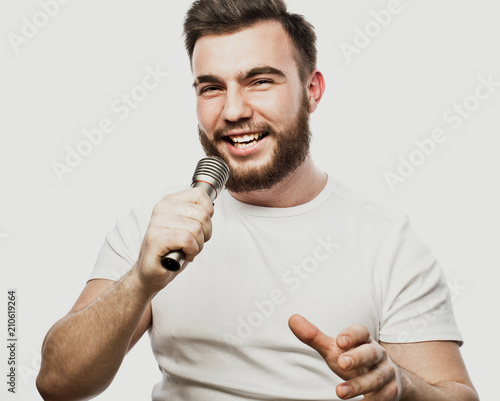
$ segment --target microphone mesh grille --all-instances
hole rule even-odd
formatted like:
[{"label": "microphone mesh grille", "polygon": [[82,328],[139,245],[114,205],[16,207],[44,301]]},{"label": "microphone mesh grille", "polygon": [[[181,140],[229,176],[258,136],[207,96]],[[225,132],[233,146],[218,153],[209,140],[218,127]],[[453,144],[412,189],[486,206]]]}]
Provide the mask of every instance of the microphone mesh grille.
[{"label": "microphone mesh grille", "polygon": [[194,173],[192,181],[195,182],[201,180],[208,181],[218,190],[222,188],[228,180],[229,176],[229,169],[226,163],[221,159],[217,157],[211,156],[202,159],[199,161]]}]

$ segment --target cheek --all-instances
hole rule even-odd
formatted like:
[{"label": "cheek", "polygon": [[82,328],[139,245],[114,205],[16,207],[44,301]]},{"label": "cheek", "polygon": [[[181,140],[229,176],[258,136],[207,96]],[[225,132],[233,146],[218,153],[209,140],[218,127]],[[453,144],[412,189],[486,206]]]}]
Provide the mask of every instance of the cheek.
[{"label": "cheek", "polygon": [[290,94],[286,94],[288,95],[264,98],[259,100],[254,107],[255,115],[258,115],[266,121],[271,123],[277,127],[275,128],[282,128],[290,123],[296,115],[299,108],[299,102]]},{"label": "cheek", "polygon": [[220,115],[220,111],[216,101],[212,99],[208,101],[206,100],[198,100],[196,110],[199,124],[201,129],[210,135],[216,127],[217,121]]}]

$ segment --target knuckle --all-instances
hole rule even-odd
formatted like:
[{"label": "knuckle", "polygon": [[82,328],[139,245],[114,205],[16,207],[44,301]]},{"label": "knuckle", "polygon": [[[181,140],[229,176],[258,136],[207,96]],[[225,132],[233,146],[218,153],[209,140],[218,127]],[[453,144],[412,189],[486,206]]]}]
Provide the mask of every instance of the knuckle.
[{"label": "knuckle", "polygon": [[153,214],[162,213],[165,208],[170,207],[168,206],[174,203],[175,203],[175,195],[173,194],[169,194],[165,196],[153,207]]},{"label": "knuckle", "polygon": [[378,370],[374,375],[374,384],[376,389],[378,389],[382,387],[386,382],[387,380],[384,371],[380,370]]},{"label": "knuckle", "polygon": [[161,230],[160,230],[155,227],[151,227],[148,231],[144,241],[147,247],[151,245],[159,242],[162,238]]},{"label": "knuckle", "polygon": [[365,344],[358,348],[360,364],[366,367],[372,367],[372,368],[376,366],[380,359],[380,355],[376,347],[371,344]]},{"label": "knuckle", "polygon": [[201,248],[203,244],[203,241],[199,241],[198,238],[191,233],[186,232],[186,243],[194,248]]},{"label": "knuckle", "polygon": [[353,327],[354,329],[361,334],[364,334],[369,332],[368,328],[363,324],[359,323],[357,323],[353,325]]},{"label": "knuckle", "polygon": [[358,325],[361,331],[363,331],[367,333],[369,332],[368,328],[363,324],[359,323]]},{"label": "knuckle", "polygon": [[366,381],[360,380],[354,380],[350,382],[353,390],[352,395],[361,395],[367,393],[370,389],[370,385]]},{"label": "knuckle", "polygon": [[152,215],[151,219],[152,218],[159,213],[159,203],[155,205],[152,210]]},{"label": "knuckle", "polygon": [[195,242],[192,236],[188,231],[182,230],[174,231],[178,241],[186,246],[190,246],[191,244]]},{"label": "knuckle", "polygon": [[174,210],[175,214],[179,215],[180,216],[184,216],[188,217],[192,215],[192,213],[191,208],[192,208],[191,204],[187,203],[181,203],[175,206],[177,207]]},{"label": "knuckle", "polygon": [[208,240],[212,235],[212,226],[211,222],[207,222],[209,223],[203,225],[204,231],[207,238],[205,239]]},{"label": "knuckle", "polygon": [[209,231],[208,231],[204,234],[204,238],[205,242],[206,242],[210,240],[212,236],[212,233],[210,229]]},{"label": "knuckle", "polygon": [[397,374],[397,370],[395,365],[389,361],[387,371],[391,378],[396,378]]},{"label": "knuckle", "polygon": [[203,223],[208,224],[210,221],[211,223],[211,213],[206,209],[201,210],[200,219]]},{"label": "knuckle", "polygon": [[344,332],[343,332],[339,335],[344,335],[344,334],[349,336],[352,338],[352,342],[358,344],[365,343],[369,342],[369,341],[371,337],[370,333],[368,329],[365,325],[357,323],[356,323]]},{"label": "knuckle", "polygon": [[201,240],[201,242],[204,242],[204,233],[203,228],[201,224],[195,224],[193,228],[193,233],[195,237]]},{"label": "knuckle", "polygon": [[155,204],[152,210],[154,215],[155,211],[156,213],[160,210],[162,209],[165,204],[169,203],[170,199],[171,199],[169,195],[167,195],[165,196]]},{"label": "knuckle", "polygon": [[203,188],[199,187],[193,187],[192,190],[196,201],[202,203],[200,202],[205,202],[210,201],[210,198],[206,191]]},{"label": "knuckle", "polygon": [[371,360],[376,361],[377,361],[380,359],[381,353],[380,355],[380,350],[375,347],[374,345],[370,345],[369,350],[370,348],[370,354]]},{"label": "knuckle", "polygon": [[179,235],[180,243],[182,244],[182,248],[186,254],[198,254],[201,250],[203,245],[197,242],[193,236],[189,233],[185,231],[184,231]]},{"label": "knuckle", "polygon": [[148,229],[148,232],[152,232],[156,230],[160,227],[162,226],[162,222],[164,219],[164,218],[157,214],[156,214],[151,217]]},{"label": "knuckle", "polygon": [[198,197],[202,197],[207,195],[205,190],[203,188],[199,187],[193,187],[191,188],[192,192],[196,194],[195,196]]},{"label": "knuckle", "polygon": [[395,382],[390,382],[386,387],[386,389],[385,389],[388,396],[388,400],[393,401],[399,400],[400,392],[400,390]]}]

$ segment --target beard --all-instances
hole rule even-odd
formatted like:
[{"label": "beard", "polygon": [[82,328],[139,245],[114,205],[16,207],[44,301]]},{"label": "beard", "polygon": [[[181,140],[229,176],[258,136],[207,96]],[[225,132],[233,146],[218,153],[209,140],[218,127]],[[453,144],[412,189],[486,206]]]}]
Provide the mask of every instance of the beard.
[{"label": "beard", "polygon": [[207,156],[215,156],[221,158],[231,167],[230,159],[219,151],[215,143],[222,140],[222,135],[231,130],[240,129],[260,131],[276,139],[276,145],[269,162],[263,166],[246,166],[244,161],[237,167],[230,168],[230,175],[225,188],[235,193],[239,193],[263,190],[271,188],[296,170],[306,159],[309,154],[311,135],[309,124],[310,117],[308,100],[304,93],[302,103],[293,121],[280,132],[275,131],[269,124],[227,123],[225,127],[214,132],[214,141],[210,140],[202,129],[198,125],[199,138],[204,151]]}]

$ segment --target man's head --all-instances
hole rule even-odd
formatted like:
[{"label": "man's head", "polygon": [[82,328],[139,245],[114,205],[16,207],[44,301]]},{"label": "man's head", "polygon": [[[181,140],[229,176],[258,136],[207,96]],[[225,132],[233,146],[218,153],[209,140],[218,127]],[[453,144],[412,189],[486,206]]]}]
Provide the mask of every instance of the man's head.
[{"label": "man's head", "polygon": [[[310,132],[309,127],[309,114],[315,109],[324,89],[324,82],[321,73],[315,69],[316,53],[314,46],[315,36],[311,26],[300,17],[288,14],[282,1],[197,0],[187,14],[185,26],[186,43],[190,57],[196,92],[200,139],[206,153],[223,158],[229,165],[232,173],[226,187],[233,192],[248,192],[271,188],[303,164],[309,154]],[[312,49],[301,39],[300,33],[307,31],[308,43],[312,43]]]},{"label": "man's head", "polygon": [[316,36],[313,26],[300,15],[287,12],[287,6],[283,0],[196,0],[187,13],[184,24],[185,45],[191,62],[195,45],[198,39],[205,35],[213,34],[217,35],[231,33],[247,28],[259,22],[270,21],[276,21],[280,23],[294,43],[301,80],[305,81],[310,73],[316,68],[317,59]]}]

